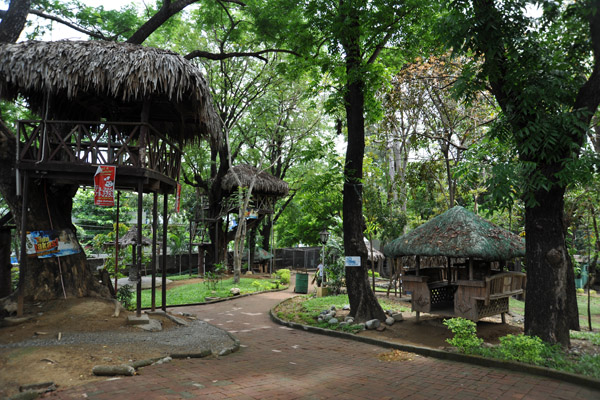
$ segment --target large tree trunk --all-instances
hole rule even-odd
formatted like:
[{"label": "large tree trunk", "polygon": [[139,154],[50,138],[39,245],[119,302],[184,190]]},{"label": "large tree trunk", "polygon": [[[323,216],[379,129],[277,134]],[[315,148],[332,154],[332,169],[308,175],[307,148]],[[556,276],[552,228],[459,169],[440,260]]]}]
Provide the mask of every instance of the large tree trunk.
[{"label": "large tree trunk", "polygon": [[10,0],[9,7],[4,17],[0,23],[0,43],[13,43],[17,41],[26,22],[30,7],[31,0]]},{"label": "large tree trunk", "polygon": [[12,291],[11,272],[12,266],[10,262],[11,244],[11,228],[0,226],[0,298],[10,295]]},{"label": "large tree trunk", "polygon": [[569,328],[578,328],[577,312],[574,285],[574,278],[565,242],[563,226],[564,194],[564,188],[556,185],[548,192],[538,192],[536,198],[539,204],[533,207],[526,207],[526,221],[527,287],[525,310],[525,333],[539,337],[546,342],[559,343],[567,347],[570,343],[569,334]]},{"label": "large tree trunk", "polygon": [[356,11],[347,5],[350,11],[348,17],[351,23],[344,45],[346,52],[346,73],[348,80],[345,87],[346,91],[344,96],[348,131],[348,142],[344,172],[343,214],[344,247],[346,256],[360,256],[361,262],[360,267],[347,267],[345,273],[351,313],[357,321],[363,321],[371,319],[385,320],[385,315],[368,283],[367,266],[368,259],[363,237],[364,223],[362,211],[362,188],[363,162],[365,142],[364,137],[364,84],[360,70],[359,23]]},{"label": "large tree trunk", "polygon": [[[41,259],[33,257],[27,257],[26,268],[21,268],[20,291],[26,301],[50,300],[63,297],[110,296],[107,288],[99,284],[88,264],[82,248],[79,254]],[[49,181],[32,179],[29,186],[28,205],[26,214],[25,227],[26,231],[68,229],[75,233],[75,228],[71,221],[72,199],[77,190],[77,186],[55,184]],[[16,138],[4,130],[0,142],[0,166],[0,190],[14,216],[20,234],[20,226],[22,211],[22,196],[16,196],[15,155],[15,147]]]}]

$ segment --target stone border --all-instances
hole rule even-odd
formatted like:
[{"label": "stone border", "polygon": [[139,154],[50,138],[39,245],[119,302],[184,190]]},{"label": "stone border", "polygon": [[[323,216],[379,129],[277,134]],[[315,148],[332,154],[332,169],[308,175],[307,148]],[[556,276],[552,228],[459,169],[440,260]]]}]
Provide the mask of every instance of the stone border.
[{"label": "stone border", "polygon": [[590,388],[596,390],[600,390],[600,380],[592,378],[542,367],[535,366],[511,361],[506,361],[459,353],[450,352],[431,348],[400,344],[356,335],[348,333],[310,326],[283,320],[276,315],[275,308],[285,301],[289,301],[291,298],[279,303],[270,310],[270,317],[273,322],[296,329],[337,338],[352,340],[385,348],[389,348],[418,354],[423,356],[458,362],[462,362],[485,367],[502,369],[514,372],[520,372],[559,380]]}]

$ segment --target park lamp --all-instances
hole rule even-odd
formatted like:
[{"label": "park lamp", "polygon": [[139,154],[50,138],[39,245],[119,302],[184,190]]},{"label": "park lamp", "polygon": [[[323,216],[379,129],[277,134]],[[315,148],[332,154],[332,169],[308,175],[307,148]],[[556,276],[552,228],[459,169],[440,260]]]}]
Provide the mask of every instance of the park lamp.
[{"label": "park lamp", "polygon": [[323,245],[325,245],[328,241],[330,234],[325,228],[324,230],[319,233],[320,237],[320,240]]}]

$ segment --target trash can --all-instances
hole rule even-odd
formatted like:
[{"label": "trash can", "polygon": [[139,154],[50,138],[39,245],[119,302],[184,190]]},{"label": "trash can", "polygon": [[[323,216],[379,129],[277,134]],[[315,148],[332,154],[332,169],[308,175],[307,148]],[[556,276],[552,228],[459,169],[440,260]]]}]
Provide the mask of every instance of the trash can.
[{"label": "trash can", "polygon": [[296,293],[300,293],[307,294],[308,292],[308,278],[309,274],[307,273],[298,273],[296,274],[295,283],[295,288],[294,292]]}]

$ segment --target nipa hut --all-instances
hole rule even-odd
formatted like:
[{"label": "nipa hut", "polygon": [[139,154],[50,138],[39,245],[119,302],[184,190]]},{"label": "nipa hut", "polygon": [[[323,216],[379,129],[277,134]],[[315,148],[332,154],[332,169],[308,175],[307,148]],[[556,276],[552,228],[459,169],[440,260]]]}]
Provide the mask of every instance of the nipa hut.
[{"label": "nipa hut", "polygon": [[[385,246],[384,253],[389,257],[396,258],[408,256],[415,256],[415,270],[402,275],[402,282],[405,290],[411,294],[413,312],[432,312],[452,316],[459,316],[474,320],[497,314],[503,314],[508,311],[508,298],[513,295],[523,293],[525,288],[525,273],[503,271],[506,261],[525,256],[525,248],[523,240],[518,236],[485,220],[460,206],[456,206],[410,232],[394,240]],[[447,260],[443,268],[421,268],[421,257],[443,257]]]},{"label": "nipa hut", "polygon": [[[174,52],[130,44],[99,41],[61,41],[53,42],[27,41],[13,44],[0,44],[0,98],[9,100],[22,96],[41,120],[22,120],[17,123],[17,157],[18,187],[23,189],[23,213],[27,206],[27,186],[32,179],[91,186],[99,166],[116,166],[116,178],[111,189],[138,191],[138,226],[142,224],[142,193],[155,193],[153,214],[156,215],[156,194],[164,194],[164,213],[167,214],[167,195],[175,192],[181,167],[181,146],[187,142],[197,141],[204,137],[219,140],[221,122],[213,107],[208,85],[198,68]],[[140,312],[140,283],[138,279],[138,316]],[[163,283],[166,279],[166,265],[163,257]],[[137,257],[137,269],[141,267],[141,257]],[[163,249],[166,254],[166,239],[163,235]],[[166,236],[166,217],[163,230]],[[141,229],[137,241],[141,243]],[[167,296],[163,286],[163,300]]]}]

